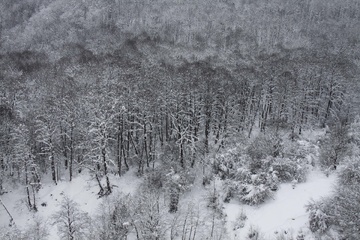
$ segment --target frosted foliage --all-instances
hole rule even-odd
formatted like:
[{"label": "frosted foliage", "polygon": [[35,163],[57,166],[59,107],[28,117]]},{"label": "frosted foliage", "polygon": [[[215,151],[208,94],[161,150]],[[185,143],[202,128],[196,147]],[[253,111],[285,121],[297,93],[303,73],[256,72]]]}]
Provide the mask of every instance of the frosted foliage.
[{"label": "frosted foliage", "polygon": [[306,181],[306,177],[308,170],[307,166],[302,162],[299,160],[284,158],[275,158],[271,165],[274,172],[276,170],[279,180],[283,182],[287,182],[291,181],[295,179],[299,182],[304,182]]},{"label": "frosted foliage", "polygon": [[[277,180],[276,175],[262,173],[258,174],[252,174],[244,169],[239,169],[239,174],[237,175],[237,181],[233,181],[229,180],[226,183],[228,193],[227,197],[234,197],[247,204],[252,205],[257,205],[263,202],[273,195],[273,190],[277,189]],[[243,179],[239,181],[238,179]]]},{"label": "frosted foliage", "polygon": [[360,146],[360,116],[358,115],[357,115],[354,120],[352,124],[350,125],[349,136],[350,137],[352,141],[356,143],[356,145]]},{"label": "frosted foliage", "polygon": [[248,205],[255,205],[259,204],[263,202],[272,195],[272,191],[271,191],[270,187],[263,184],[257,185],[244,184],[242,187],[243,187],[243,192],[247,193],[240,198],[243,202],[250,204]]},{"label": "frosted foliage", "polygon": [[282,147],[281,140],[278,136],[271,134],[266,135],[260,134],[261,135],[257,136],[247,149],[247,154],[250,156],[251,160],[250,165],[250,169],[253,171],[259,168],[261,168],[262,164],[262,160],[269,156],[277,157],[278,156],[282,153]]},{"label": "frosted foliage", "polygon": [[334,196],[328,199],[325,199],[317,203],[312,203],[308,206],[308,210],[310,213],[310,226],[312,231],[317,231],[324,232],[327,228],[331,226],[345,239],[360,239],[360,204],[359,165],[359,161],[355,158],[352,159],[348,159],[340,169],[338,183],[338,185],[334,193]]},{"label": "frosted foliage", "polygon": [[360,184],[360,159],[355,157],[353,158],[347,158],[345,164],[341,166],[339,173],[339,185],[345,185]]},{"label": "frosted foliage", "polygon": [[307,206],[307,210],[309,213],[309,218],[310,230],[313,232],[318,232],[322,233],[326,231],[328,227],[329,216],[326,215],[323,211],[324,205],[321,203],[313,202],[308,205]]},{"label": "frosted foliage", "polygon": [[2,227],[4,228],[0,228],[0,239],[20,240],[24,239],[22,237],[21,231],[18,228],[14,227]]},{"label": "frosted foliage", "polygon": [[333,212],[334,210],[334,215],[335,223],[341,230],[342,234],[345,239],[360,239],[360,214],[359,216],[360,208],[360,186],[357,184],[353,185],[350,185],[346,187],[339,187],[337,196],[335,198],[332,207]]},{"label": "frosted foliage", "polygon": [[251,226],[249,230],[247,235],[246,240],[265,240],[260,231],[257,227]]},{"label": "frosted foliage", "polygon": [[129,196],[118,195],[114,196],[110,196],[106,198],[99,208],[99,213],[96,217],[94,225],[94,232],[95,238],[104,239],[109,239],[126,238],[128,234],[132,228],[130,219],[131,215],[131,200]]}]

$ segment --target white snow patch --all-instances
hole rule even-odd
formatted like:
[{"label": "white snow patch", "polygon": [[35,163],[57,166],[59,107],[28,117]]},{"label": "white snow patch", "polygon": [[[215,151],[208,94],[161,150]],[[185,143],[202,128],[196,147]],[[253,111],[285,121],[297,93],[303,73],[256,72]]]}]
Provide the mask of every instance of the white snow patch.
[{"label": "white snow patch", "polygon": [[[84,173],[74,178],[71,182],[65,181],[61,181],[56,185],[51,182],[44,184],[38,193],[37,204],[38,212],[34,213],[28,211],[25,202],[26,197],[24,187],[16,189],[11,192],[4,194],[1,198],[5,205],[13,216],[15,224],[21,229],[25,229],[28,225],[33,223],[33,219],[36,217],[49,222],[49,227],[50,235],[48,239],[56,240],[59,239],[56,226],[52,226],[51,216],[60,208],[59,204],[60,204],[65,195],[79,204],[80,209],[86,212],[91,216],[96,214],[99,205],[103,199],[98,197],[99,188],[95,180],[92,180],[89,173]],[[131,170],[119,178],[118,176],[110,176],[110,182],[114,185],[112,194],[116,194],[119,192],[126,194],[134,194],[141,181],[136,175],[134,171]],[[0,204],[0,227],[4,227],[8,226],[10,218]],[[46,206],[41,206],[42,202],[46,204]]]},{"label": "white snow patch", "polygon": [[[336,180],[336,175],[331,175],[328,177],[318,170],[312,170],[309,175],[307,182],[297,184],[294,190],[291,183],[282,184],[276,193],[274,198],[259,206],[249,206],[233,201],[229,203],[225,204],[225,212],[228,218],[227,227],[230,239],[246,239],[250,226],[257,227],[259,229],[265,239],[275,239],[277,234],[285,231],[289,234],[293,234],[295,238],[300,229],[301,230],[308,231],[308,213],[306,212],[305,205],[308,204],[311,199],[318,200],[322,197],[330,196],[332,193],[333,186]],[[244,228],[234,230],[233,228],[235,220],[243,210],[247,216]]]}]

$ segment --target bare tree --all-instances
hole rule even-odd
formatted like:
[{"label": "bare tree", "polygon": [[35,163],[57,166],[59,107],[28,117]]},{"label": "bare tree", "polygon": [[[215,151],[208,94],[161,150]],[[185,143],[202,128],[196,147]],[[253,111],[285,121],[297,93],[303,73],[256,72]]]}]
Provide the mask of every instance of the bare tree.
[{"label": "bare tree", "polygon": [[89,230],[89,224],[90,218],[87,213],[80,209],[78,204],[67,196],[64,196],[64,198],[60,205],[60,210],[55,213],[52,217],[53,221],[53,225],[57,225],[58,229],[59,235],[62,239],[70,240],[87,239],[86,235]]}]

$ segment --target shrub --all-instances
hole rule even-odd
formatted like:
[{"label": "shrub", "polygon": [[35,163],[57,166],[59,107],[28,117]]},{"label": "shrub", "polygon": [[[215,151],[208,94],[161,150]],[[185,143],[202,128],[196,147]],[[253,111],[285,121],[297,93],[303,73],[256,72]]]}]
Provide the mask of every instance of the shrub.
[{"label": "shrub", "polygon": [[144,183],[146,186],[147,187],[151,189],[161,189],[164,187],[166,180],[166,175],[164,174],[164,170],[161,168],[157,168],[155,169],[151,169],[146,172],[144,179]]},{"label": "shrub", "polygon": [[236,175],[235,179],[227,180],[224,185],[225,189],[225,192],[227,192],[226,199],[233,197],[237,198],[242,202],[246,204],[253,205],[257,205],[264,202],[267,199],[273,195],[273,191],[277,189],[278,182],[275,175],[268,173],[251,174],[247,168],[239,168]]},{"label": "shrub", "polygon": [[310,202],[306,207],[306,211],[309,212],[309,218],[310,230],[313,232],[318,232],[322,233],[326,231],[328,229],[329,225],[329,217],[324,211],[325,207],[323,206],[326,205],[322,202]]},{"label": "shrub", "polygon": [[294,240],[293,236],[293,232],[291,228],[290,230],[281,231],[281,233],[280,233],[276,236],[276,240]]},{"label": "shrub", "polygon": [[296,240],[305,240],[305,235],[301,229],[300,229],[298,233],[297,232]]},{"label": "shrub", "polygon": [[276,171],[279,181],[283,182],[287,182],[291,181],[295,179],[299,182],[305,182],[308,170],[306,164],[299,162],[294,159],[284,158],[275,158],[271,164],[273,172],[274,171]]},{"label": "shrub", "polygon": [[358,183],[353,185],[339,186],[337,190],[336,196],[331,200],[327,209],[328,213],[334,216],[334,220],[333,224],[339,229],[343,239],[360,239],[360,214],[359,216],[360,208],[360,187]]},{"label": "shrub", "polygon": [[243,154],[241,150],[242,149],[236,148],[228,150],[227,151],[217,155],[214,160],[213,165],[213,170],[215,174],[216,174],[222,179],[232,178],[234,174],[236,174],[237,169],[242,167],[249,161],[248,156]]},{"label": "shrub", "polygon": [[245,203],[251,205],[257,205],[264,202],[267,199],[272,196],[273,196],[273,192],[270,187],[264,184],[257,185],[249,184],[242,184],[242,186],[240,200]]},{"label": "shrub", "polygon": [[311,231],[323,233],[329,226],[333,226],[333,229],[337,230],[342,239],[360,239],[360,215],[358,214],[360,211],[360,199],[359,195],[360,191],[359,177],[358,160],[352,159],[347,161],[345,165],[340,169],[338,186],[336,188],[333,196],[327,199],[323,199],[321,202],[311,203],[308,207],[310,218],[309,216]]},{"label": "shrub", "polygon": [[261,233],[257,227],[251,226],[250,226],[246,239],[249,240],[262,240],[264,239]]},{"label": "shrub", "polygon": [[234,226],[233,230],[240,229],[238,228],[243,228],[245,225],[246,219],[247,221],[247,216],[244,211],[243,208],[237,217],[235,223],[234,221]]},{"label": "shrub", "polygon": [[321,139],[320,152],[319,161],[321,166],[325,169],[332,168],[336,169],[337,165],[349,154],[350,141],[350,137],[348,135],[348,128],[345,126],[335,126]]},{"label": "shrub", "polygon": [[340,170],[338,175],[339,179],[339,185],[343,185],[360,184],[360,159],[354,158],[347,158],[346,162],[340,167]]},{"label": "shrub", "polygon": [[249,146],[247,149],[247,153],[250,157],[251,158],[250,165],[250,170],[253,172],[262,167],[262,160],[270,156],[276,157],[282,155],[282,141],[280,137],[274,134],[259,134]]}]

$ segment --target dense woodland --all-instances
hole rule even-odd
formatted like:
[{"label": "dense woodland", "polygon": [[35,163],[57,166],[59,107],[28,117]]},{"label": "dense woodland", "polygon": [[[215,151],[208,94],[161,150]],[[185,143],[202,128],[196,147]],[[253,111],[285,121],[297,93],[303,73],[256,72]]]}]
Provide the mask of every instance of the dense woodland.
[{"label": "dense woodland", "polygon": [[[349,137],[350,128],[356,136],[356,116],[359,112],[360,22],[360,2],[356,0],[274,0],[230,0],[212,1],[140,0],[136,1],[114,0],[1,0],[0,8],[0,195],[6,194],[2,184],[10,181],[22,183],[27,193],[27,203],[32,210],[37,210],[36,194],[44,176],[50,174],[55,185],[62,179],[68,181],[84,171],[89,172],[99,187],[99,196],[111,196],[112,184],[109,175],[121,176],[130,169],[136,169],[139,176],[154,185],[164,182],[160,169],[171,169],[189,182],[201,168],[205,183],[221,170],[211,156],[232,146],[235,141],[244,141],[254,134],[259,134],[260,143],[271,143],[274,149],[258,153],[256,144],[250,145],[256,150],[247,149],[254,172],[261,167],[262,153],[277,157],[285,154],[277,150],[280,132],[288,133],[289,139],[295,141],[304,130],[323,128],[328,129],[328,135],[322,142],[324,151],[322,161],[324,168],[336,168],[345,157],[345,144],[357,144],[355,137]],[[176,212],[179,195],[183,191],[167,183],[171,212]],[[336,225],[343,227],[343,222]]]}]

